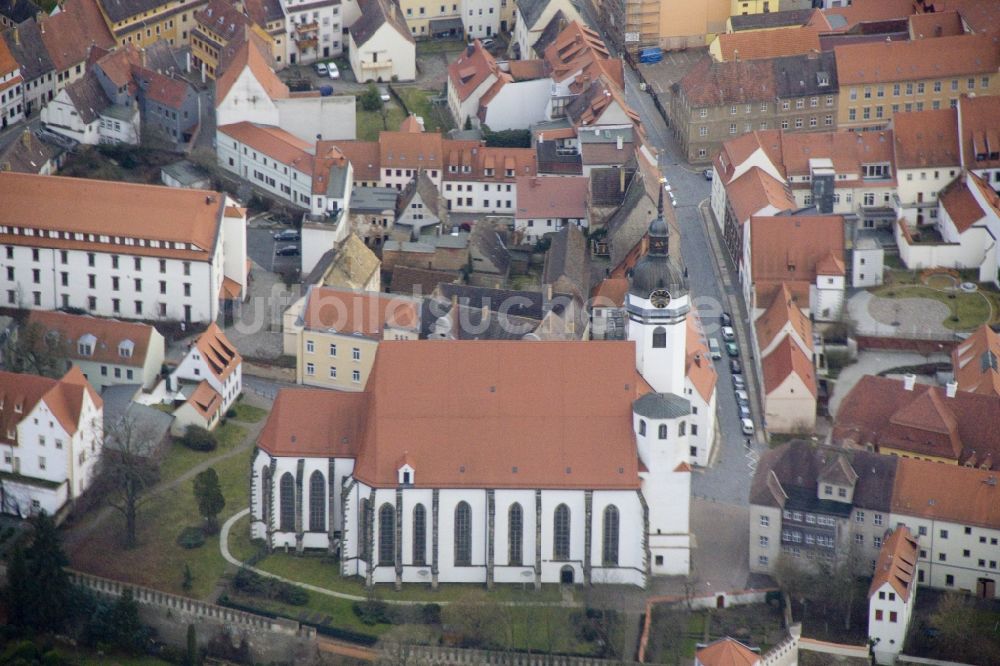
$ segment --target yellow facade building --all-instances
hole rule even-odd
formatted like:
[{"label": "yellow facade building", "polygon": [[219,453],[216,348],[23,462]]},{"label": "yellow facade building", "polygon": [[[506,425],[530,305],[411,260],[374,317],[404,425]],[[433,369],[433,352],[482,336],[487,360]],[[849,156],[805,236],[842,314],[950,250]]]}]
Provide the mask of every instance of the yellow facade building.
[{"label": "yellow facade building", "polygon": [[187,43],[189,33],[195,24],[195,13],[206,6],[208,0],[126,0],[122,1],[110,0],[98,0],[98,4],[108,28],[119,45],[133,44],[138,47],[143,47],[163,39],[173,46],[180,46]]}]

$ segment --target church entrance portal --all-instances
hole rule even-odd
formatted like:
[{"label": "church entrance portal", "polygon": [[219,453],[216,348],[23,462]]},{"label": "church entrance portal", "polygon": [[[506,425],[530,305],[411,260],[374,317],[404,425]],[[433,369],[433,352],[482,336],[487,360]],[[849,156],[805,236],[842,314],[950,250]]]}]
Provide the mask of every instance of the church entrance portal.
[{"label": "church entrance portal", "polygon": [[567,565],[562,568],[560,572],[560,584],[570,585],[574,584],[574,569],[570,566]]}]

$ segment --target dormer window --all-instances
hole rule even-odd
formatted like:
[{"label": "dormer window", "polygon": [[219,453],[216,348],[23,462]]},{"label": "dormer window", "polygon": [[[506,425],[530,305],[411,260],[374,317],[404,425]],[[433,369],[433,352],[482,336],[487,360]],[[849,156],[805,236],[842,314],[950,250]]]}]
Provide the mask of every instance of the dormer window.
[{"label": "dormer window", "polygon": [[22,413],[22,404],[20,403],[15,403],[14,406],[14,412],[17,413]]},{"label": "dormer window", "polygon": [[96,344],[96,337],[91,334],[87,334],[78,339],[78,353],[82,356],[92,356]]},{"label": "dormer window", "polygon": [[514,177],[515,175],[515,170],[513,169],[506,169],[505,173],[506,177]]},{"label": "dormer window", "polygon": [[817,72],[817,82],[819,86],[828,86],[830,82],[829,75],[827,72]]},{"label": "dormer window", "polygon": [[125,340],[119,344],[118,351],[120,357],[125,358],[131,358],[133,354],[134,347],[134,343],[130,340]]},{"label": "dormer window", "polygon": [[415,470],[409,463],[405,463],[398,468],[398,484],[406,486],[414,484],[415,476]]},{"label": "dormer window", "polygon": [[485,170],[484,168],[484,175],[490,177],[494,175],[494,169],[490,168],[486,168]]}]

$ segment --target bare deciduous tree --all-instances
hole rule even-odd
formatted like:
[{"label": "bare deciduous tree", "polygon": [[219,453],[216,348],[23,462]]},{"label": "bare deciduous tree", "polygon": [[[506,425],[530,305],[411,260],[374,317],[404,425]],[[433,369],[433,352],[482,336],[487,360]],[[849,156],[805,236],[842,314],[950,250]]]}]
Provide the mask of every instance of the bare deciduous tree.
[{"label": "bare deciduous tree", "polygon": [[4,364],[7,369],[14,372],[35,374],[55,378],[61,377],[67,369],[68,343],[58,331],[47,331],[45,327],[37,323],[31,323],[21,326],[16,335],[12,335],[5,343],[3,351]]},{"label": "bare deciduous tree", "polygon": [[137,529],[139,517],[139,510],[145,491],[158,481],[158,468],[151,458],[153,443],[150,429],[137,425],[134,419],[126,417],[106,430],[106,436],[99,463],[100,487],[109,506],[121,513],[125,520],[124,542],[127,549],[137,545]]}]

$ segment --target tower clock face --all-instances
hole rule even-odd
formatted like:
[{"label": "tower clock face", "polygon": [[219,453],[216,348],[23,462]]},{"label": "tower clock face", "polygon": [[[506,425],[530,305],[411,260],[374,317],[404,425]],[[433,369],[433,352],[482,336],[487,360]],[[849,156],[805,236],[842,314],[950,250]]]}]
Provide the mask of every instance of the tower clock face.
[{"label": "tower clock face", "polygon": [[668,291],[664,289],[658,289],[651,292],[649,299],[654,307],[659,308],[665,308],[670,303],[671,297]]}]

